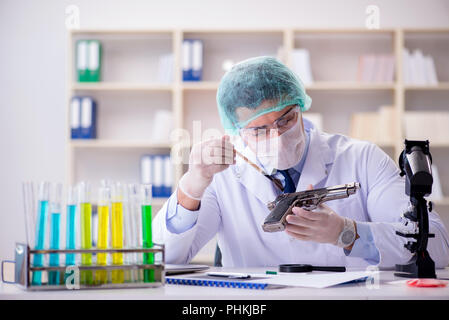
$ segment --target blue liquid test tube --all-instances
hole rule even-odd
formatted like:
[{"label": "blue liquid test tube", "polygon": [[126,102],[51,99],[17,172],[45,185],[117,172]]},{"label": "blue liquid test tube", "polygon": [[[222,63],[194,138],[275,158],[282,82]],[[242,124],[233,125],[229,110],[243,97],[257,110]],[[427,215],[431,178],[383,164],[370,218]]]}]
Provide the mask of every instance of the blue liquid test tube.
[{"label": "blue liquid test tube", "polygon": [[[35,240],[35,250],[43,250],[45,245],[45,238],[47,226],[48,213],[49,209],[49,182],[41,182],[39,186],[38,201],[37,221],[36,225]],[[34,271],[32,275],[32,285],[42,285],[42,271]],[[43,267],[43,263],[44,257],[42,254],[34,254],[33,265],[35,267]]]},{"label": "blue liquid test tube", "polygon": [[[76,206],[77,198],[77,194],[76,187],[69,186],[67,192],[67,199],[66,222],[66,249],[76,249],[76,216],[77,204]],[[66,256],[66,266],[75,265],[75,253],[67,253]]]},{"label": "blue liquid test tube", "polygon": [[[60,238],[60,220],[61,210],[62,188],[62,184],[52,184],[50,191],[50,207],[51,211],[50,228],[50,249],[54,249],[59,250],[60,248],[59,244]],[[48,284],[51,285],[58,285],[60,272],[58,271],[49,271]],[[50,253],[49,266],[59,266],[59,254],[55,253]]]}]

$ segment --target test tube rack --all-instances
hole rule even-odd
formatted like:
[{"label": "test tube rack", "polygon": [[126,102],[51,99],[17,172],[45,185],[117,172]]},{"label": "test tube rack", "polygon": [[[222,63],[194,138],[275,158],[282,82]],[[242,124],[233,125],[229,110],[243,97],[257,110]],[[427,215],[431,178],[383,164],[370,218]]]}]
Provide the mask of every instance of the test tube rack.
[{"label": "test tube rack", "polygon": [[[56,290],[91,289],[114,289],[159,287],[164,285],[165,281],[165,268],[164,245],[154,244],[152,248],[134,248],[112,249],[81,249],[41,250],[31,250],[28,245],[20,243],[16,243],[15,252],[14,282],[27,291]],[[40,285],[32,285],[31,280],[32,272],[40,271],[47,274],[51,271],[59,271],[62,280],[68,267],[76,267],[80,272],[90,270],[93,272],[101,270],[111,271],[114,270],[129,270],[154,269],[154,282],[145,282],[141,281],[117,283],[104,283],[82,284],[76,284],[76,287],[68,286],[62,281],[60,285],[50,285],[44,282]],[[51,266],[35,267],[31,265],[31,257],[35,254],[41,254],[45,255],[50,254],[85,254],[87,253],[93,254],[104,253],[110,254],[115,253],[131,254],[134,253],[154,253],[155,258],[155,262],[150,264],[137,263],[133,264],[109,265],[97,265],[93,264],[88,266],[77,264],[74,266]]]}]

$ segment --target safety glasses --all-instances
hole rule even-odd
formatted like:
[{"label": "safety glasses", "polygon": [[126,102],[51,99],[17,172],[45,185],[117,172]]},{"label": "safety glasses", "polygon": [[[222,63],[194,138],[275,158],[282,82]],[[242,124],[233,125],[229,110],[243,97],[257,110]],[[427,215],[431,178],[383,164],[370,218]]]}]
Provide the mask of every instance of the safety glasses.
[{"label": "safety glasses", "polygon": [[277,133],[280,135],[289,129],[295,124],[298,119],[298,115],[300,107],[296,105],[292,108],[291,108],[284,114],[273,122],[271,125],[266,125],[257,127],[245,128],[238,129],[241,136],[251,140],[258,139],[256,140],[265,139],[269,139],[273,135]]}]

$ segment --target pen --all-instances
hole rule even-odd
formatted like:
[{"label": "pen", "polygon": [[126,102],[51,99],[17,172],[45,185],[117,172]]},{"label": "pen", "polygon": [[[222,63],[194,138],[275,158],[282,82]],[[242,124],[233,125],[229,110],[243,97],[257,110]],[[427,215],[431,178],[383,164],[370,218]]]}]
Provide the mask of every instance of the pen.
[{"label": "pen", "polygon": [[247,279],[252,277],[248,274],[238,273],[218,272],[210,272],[206,273],[208,276],[221,277],[222,277],[234,279]]},{"label": "pen", "polygon": [[240,152],[236,150],[236,154],[240,156],[243,160],[249,164],[254,168],[260,173],[266,177],[270,180],[282,191],[284,190],[284,188],[281,181],[278,179],[268,174],[262,169],[257,165],[251,161],[241,153]]}]

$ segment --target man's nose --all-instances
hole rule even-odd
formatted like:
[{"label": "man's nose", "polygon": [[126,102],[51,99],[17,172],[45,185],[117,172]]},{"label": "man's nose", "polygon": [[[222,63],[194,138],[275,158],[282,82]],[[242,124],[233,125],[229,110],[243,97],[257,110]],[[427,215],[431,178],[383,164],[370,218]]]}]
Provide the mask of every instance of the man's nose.
[{"label": "man's nose", "polygon": [[278,129],[270,129],[269,136],[271,140],[271,138],[275,138],[277,137],[281,134]]}]

